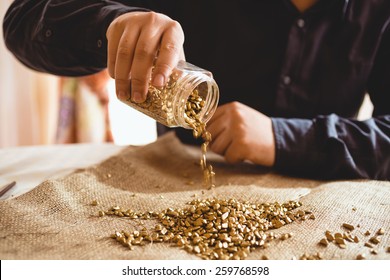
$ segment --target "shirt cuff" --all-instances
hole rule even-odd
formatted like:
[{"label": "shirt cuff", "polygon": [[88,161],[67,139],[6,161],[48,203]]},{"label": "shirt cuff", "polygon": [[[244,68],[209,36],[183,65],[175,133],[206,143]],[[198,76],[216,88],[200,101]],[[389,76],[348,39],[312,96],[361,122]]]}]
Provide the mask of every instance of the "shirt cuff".
[{"label": "shirt cuff", "polygon": [[316,132],[314,128],[314,121],[306,119],[295,119],[271,118],[273,126],[276,148],[275,163],[274,168],[283,173],[296,176],[316,176],[319,172],[318,168],[323,160],[323,155],[319,152],[316,141]]}]

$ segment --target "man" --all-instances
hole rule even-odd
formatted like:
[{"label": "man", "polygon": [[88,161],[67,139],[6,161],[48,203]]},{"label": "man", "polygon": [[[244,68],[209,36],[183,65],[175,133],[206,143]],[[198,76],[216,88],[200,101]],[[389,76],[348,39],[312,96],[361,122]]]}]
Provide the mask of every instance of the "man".
[{"label": "man", "polygon": [[[184,1],[180,0],[152,1],[100,1],[54,0],[38,1],[16,0],[10,8],[4,20],[4,33],[7,46],[23,64],[40,71],[73,76],[94,73],[106,67],[115,80],[118,98],[130,96],[136,102],[142,102],[146,96],[149,78],[155,86],[163,85],[178,60],[184,57],[182,50],[183,42],[186,60],[212,72],[220,88],[222,102],[207,127],[213,136],[212,150],[224,156],[231,163],[247,160],[293,175],[328,179],[341,178],[353,178],[390,179],[390,108],[386,97],[390,92],[390,2],[385,0],[306,0]],[[373,118],[366,121],[354,120],[365,93],[369,93],[375,108]],[[185,141],[189,136],[182,130],[177,130],[178,136]],[[152,77],[151,68],[157,54],[156,66]]]}]

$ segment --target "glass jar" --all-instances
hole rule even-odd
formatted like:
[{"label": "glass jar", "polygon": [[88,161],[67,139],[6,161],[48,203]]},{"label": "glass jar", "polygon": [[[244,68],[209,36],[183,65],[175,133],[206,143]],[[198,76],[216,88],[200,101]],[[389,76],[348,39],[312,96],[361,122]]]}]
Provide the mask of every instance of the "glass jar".
[{"label": "glass jar", "polygon": [[196,120],[201,123],[207,123],[214,113],[217,107],[219,98],[219,90],[217,85],[210,72],[184,61],[179,61],[178,66],[173,70],[165,87],[157,88],[150,84],[147,97],[143,103],[136,103],[129,99],[121,101],[139,111],[151,117],[163,125],[170,127],[182,127],[188,129],[194,128],[190,125],[191,119]]}]

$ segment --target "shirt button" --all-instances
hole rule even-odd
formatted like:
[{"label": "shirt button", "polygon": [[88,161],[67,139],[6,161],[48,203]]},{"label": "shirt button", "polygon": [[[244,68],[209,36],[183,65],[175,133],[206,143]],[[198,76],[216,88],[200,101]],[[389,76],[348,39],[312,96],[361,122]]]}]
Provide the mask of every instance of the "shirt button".
[{"label": "shirt button", "polygon": [[97,47],[100,48],[102,47],[102,40],[100,39],[98,40],[97,41]]},{"label": "shirt button", "polygon": [[303,19],[298,19],[297,22],[297,26],[301,28],[303,28],[305,25],[305,20]]},{"label": "shirt button", "polygon": [[47,37],[50,37],[52,35],[52,31],[49,29],[47,29],[45,33],[46,38]]},{"label": "shirt button", "polygon": [[288,76],[284,76],[283,78],[283,82],[285,85],[289,85],[291,82],[291,78]]}]

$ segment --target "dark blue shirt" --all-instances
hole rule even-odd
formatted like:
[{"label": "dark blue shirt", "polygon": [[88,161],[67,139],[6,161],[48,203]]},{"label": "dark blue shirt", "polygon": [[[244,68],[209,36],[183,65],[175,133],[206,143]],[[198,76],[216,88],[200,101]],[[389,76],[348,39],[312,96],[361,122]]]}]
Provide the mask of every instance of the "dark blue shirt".
[{"label": "dark blue shirt", "polygon": [[[276,158],[275,169],[289,175],[329,179],[368,178],[390,180],[390,53],[390,0],[321,0],[302,15],[289,0],[239,0],[235,1],[217,0],[114,1],[104,0],[31,1],[16,0],[11,6],[4,20],[4,35],[7,46],[21,62],[34,69],[59,75],[78,76],[94,73],[105,68],[107,56],[106,30],[113,19],[129,11],[148,9],[167,14],[181,24],[185,33],[185,53],[188,61],[212,72],[220,88],[221,97],[220,104],[239,101],[271,117],[276,141]],[[373,118],[361,122],[355,119],[365,93],[369,94],[374,106]],[[176,133],[184,141],[189,141],[193,138],[189,132],[179,128]]]}]

